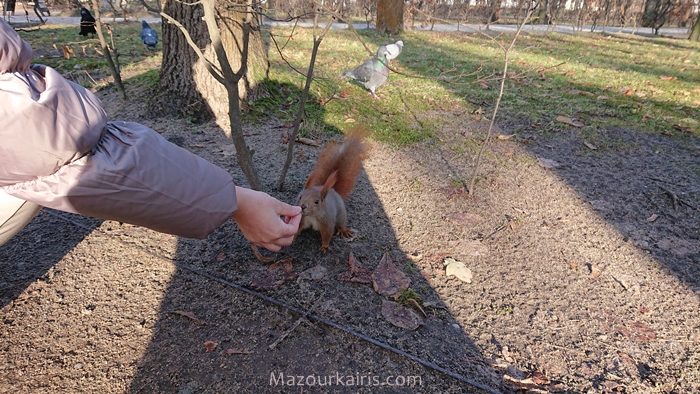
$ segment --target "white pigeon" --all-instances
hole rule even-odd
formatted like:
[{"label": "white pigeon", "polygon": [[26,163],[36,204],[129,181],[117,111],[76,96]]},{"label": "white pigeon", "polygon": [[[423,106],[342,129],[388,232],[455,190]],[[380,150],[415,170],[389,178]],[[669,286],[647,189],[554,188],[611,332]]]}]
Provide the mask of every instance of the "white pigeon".
[{"label": "white pigeon", "polygon": [[380,49],[383,48],[386,53],[386,59],[390,61],[391,60],[395,59],[400,53],[404,45],[402,40],[399,40],[395,42],[396,43],[385,45],[380,47]]}]

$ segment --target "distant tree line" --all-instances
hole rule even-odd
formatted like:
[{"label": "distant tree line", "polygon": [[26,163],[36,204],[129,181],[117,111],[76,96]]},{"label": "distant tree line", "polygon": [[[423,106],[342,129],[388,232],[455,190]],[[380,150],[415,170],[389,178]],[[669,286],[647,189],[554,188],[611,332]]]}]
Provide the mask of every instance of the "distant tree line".
[{"label": "distant tree line", "polygon": [[[700,0],[540,0],[532,23],[543,24],[566,24],[576,26],[590,26],[651,27],[658,30],[661,26],[684,27],[692,26],[697,19]],[[524,9],[526,0],[404,0],[403,14],[404,28],[421,27],[431,27],[436,23],[447,20],[453,23],[516,23]],[[357,21],[376,21],[377,4],[382,0],[326,0],[321,2],[327,8],[340,10],[340,14],[351,17]],[[313,0],[269,0],[264,3],[264,7],[273,17],[282,18],[289,15],[303,15],[313,8]]]}]

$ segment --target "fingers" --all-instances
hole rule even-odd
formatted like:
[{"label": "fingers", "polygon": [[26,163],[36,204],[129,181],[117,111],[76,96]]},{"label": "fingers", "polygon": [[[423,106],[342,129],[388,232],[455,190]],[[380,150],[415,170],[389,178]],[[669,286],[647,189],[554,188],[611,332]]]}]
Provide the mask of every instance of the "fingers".
[{"label": "fingers", "polygon": [[300,214],[301,212],[301,207],[297,206],[293,206],[277,200],[278,202],[276,209],[277,213],[282,216],[287,216],[292,217]]}]

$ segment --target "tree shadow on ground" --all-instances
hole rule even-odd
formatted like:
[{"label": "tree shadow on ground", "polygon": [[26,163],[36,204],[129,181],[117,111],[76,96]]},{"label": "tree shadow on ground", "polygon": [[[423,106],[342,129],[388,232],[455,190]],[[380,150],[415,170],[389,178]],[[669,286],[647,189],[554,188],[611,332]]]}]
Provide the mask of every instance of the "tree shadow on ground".
[{"label": "tree shadow on ground", "polygon": [[[320,253],[318,233],[306,232],[277,258],[291,258],[294,268],[293,278],[278,285],[265,285],[269,267],[255,260],[246,241],[232,224],[227,224],[205,241],[179,240],[174,259],[177,270],[163,299],[152,339],[139,365],[130,390],[136,392],[264,391],[283,392],[291,390],[289,379],[278,385],[280,377],[314,376],[337,380],[322,390],[355,390],[371,386],[368,379],[379,379],[383,385],[393,377],[419,377],[421,384],[406,382],[400,389],[423,391],[481,391],[473,386],[437,372],[397,354],[387,351],[340,330],[306,319],[299,324],[299,315],[214,280],[219,278],[239,286],[255,289],[266,296],[334,322],[461,375],[468,381],[492,391],[501,391],[501,380],[434,291],[402,249],[381,200],[364,172],[348,204],[349,224],[357,233],[352,243],[335,236],[329,254]],[[384,253],[389,253],[412,281],[411,287],[425,303],[425,324],[415,331],[405,330],[392,325],[381,316],[383,297],[374,292],[371,285],[342,282],[336,278],[348,269],[347,262],[350,251],[371,270],[378,264]],[[256,166],[264,175],[265,187],[270,191],[281,166],[285,146],[280,143],[284,126],[269,118],[265,124],[246,127],[250,145],[256,152]],[[272,193],[283,201],[294,201],[320,149],[298,144],[284,193]],[[270,90],[284,93],[286,97],[298,97],[300,91],[286,84]],[[338,374],[367,380],[345,386],[337,381]],[[319,269],[324,273],[315,279],[304,278],[309,269]],[[223,165],[240,181],[240,170],[228,162]],[[176,311],[193,312],[197,319],[185,317]],[[204,347],[208,340],[217,346],[209,352]],[[309,105],[321,113],[323,108],[313,101]],[[319,382],[306,388],[319,391]],[[313,137],[324,140],[329,137],[320,134]],[[225,143],[223,139],[215,139],[214,145]]]},{"label": "tree shadow on ground", "polygon": [[[48,209],[43,209],[34,220],[8,242],[0,247],[0,308],[4,307],[12,302],[32,283],[38,280],[49,282],[53,276],[52,269],[56,264],[100,224],[99,220],[81,217]],[[73,217],[80,225],[70,223],[60,220],[57,216]]]}]

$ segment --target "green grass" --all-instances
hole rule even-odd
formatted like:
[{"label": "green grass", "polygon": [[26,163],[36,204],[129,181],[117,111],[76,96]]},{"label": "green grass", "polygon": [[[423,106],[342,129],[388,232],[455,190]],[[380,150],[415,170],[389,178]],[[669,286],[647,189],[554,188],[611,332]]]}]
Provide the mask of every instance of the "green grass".
[{"label": "green grass", "polygon": [[[684,40],[581,33],[575,35],[550,33],[521,36],[512,55],[499,121],[508,125],[510,131],[558,132],[571,127],[555,120],[558,115],[574,118],[585,124],[581,131],[595,144],[603,144],[594,137],[601,128],[622,127],[655,133],[700,135],[700,44]],[[378,140],[401,146],[432,138],[450,116],[457,113],[471,114],[483,110],[484,116],[489,117],[496,99],[503,58],[500,49],[488,37],[479,34],[420,32],[407,32],[400,37],[405,43],[404,51],[391,65],[402,73],[391,73],[388,84],[379,89],[380,100],[373,99],[364,89],[341,78],[342,72],[361,63],[369,55],[350,31],[330,31],[320,47],[315,73],[317,80],[312,87],[302,134],[312,135],[324,132],[338,132],[358,123],[367,126]],[[39,32],[21,33],[32,45],[39,56],[34,61],[49,65],[73,76],[87,73],[101,85],[110,78],[106,63],[96,51],[97,39],[84,41],[75,26],[43,26]],[[294,119],[304,78],[290,69],[271,44],[269,52],[270,78],[262,84],[265,93],[253,102],[245,119],[253,123],[272,114],[288,124]],[[124,79],[131,85],[157,85],[161,53],[147,51],[138,39],[139,23],[114,24]],[[307,69],[312,43],[311,30],[297,29],[283,52],[288,61],[301,71]],[[361,35],[373,51],[379,45],[393,40],[372,31],[361,31]],[[59,55],[57,48],[67,45],[74,47],[74,56],[68,60]],[[275,29],[275,35],[290,34],[290,29]],[[505,34],[497,38],[506,44],[513,36]],[[464,145],[454,149],[472,150],[472,146]],[[91,80],[80,80],[89,85]]]},{"label": "green grass", "polygon": [[[629,36],[609,36],[581,33],[574,35],[551,33],[547,35],[522,35],[511,58],[509,77],[499,116],[513,125],[545,132],[556,132],[571,127],[555,120],[558,115],[574,118],[584,123],[583,131],[592,131],[608,127],[625,127],[651,132],[700,134],[700,44],[687,41],[661,38],[652,39]],[[408,32],[401,37],[405,43],[404,52],[391,64],[405,75],[392,73],[388,84],[378,90],[382,100],[373,100],[364,90],[341,79],[339,74],[364,60],[369,55],[350,31],[333,31],[323,40],[315,74],[325,78],[327,82],[314,85],[313,92],[318,102],[325,102],[340,89],[348,97],[332,100],[313,116],[321,116],[328,125],[341,130],[347,127],[347,118],[368,125],[379,140],[400,145],[409,144],[430,137],[443,121],[439,114],[457,108],[470,112],[483,107],[488,118],[496,100],[503,59],[502,53],[492,40],[480,34]],[[298,30],[283,52],[285,57],[299,69],[306,69],[312,38],[309,30]],[[303,78],[289,70],[274,48],[270,51],[271,79],[302,87]],[[372,49],[391,39],[364,30],[361,35]],[[505,34],[497,38],[504,44],[513,36]],[[290,30],[275,30],[277,34],[288,34]],[[336,91],[323,85],[336,86]]]},{"label": "green grass", "polygon": [[[110,73],[107,62],[101,53],[99,41],[96,36],[92,38],[85,38],[77,34],[79,30],[78,26],[55,25],[46,25],[37,30],[20,33],[23,39],[30,43],[34,51],[34,62],[44,64],[62,71],[66,76],[88,87],[99,88],[106,85]],[[115,44],[122,73],[122,78],[130,84],[156,86],[158,79],[158,70],[160,66],[161,51],[150,51],[145,48],[139,37],[141,24],[136,22],[112,24]],[[69,48],[72,53],[67,56],[64,47]],[[110,37],[105,30],[105,36],[108,41]]]}]

